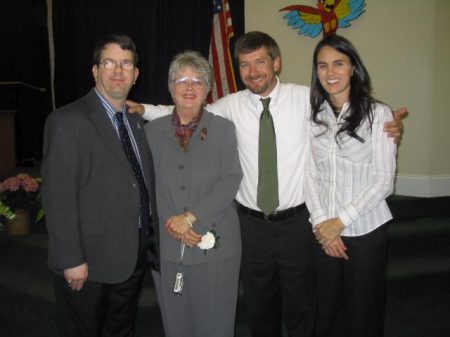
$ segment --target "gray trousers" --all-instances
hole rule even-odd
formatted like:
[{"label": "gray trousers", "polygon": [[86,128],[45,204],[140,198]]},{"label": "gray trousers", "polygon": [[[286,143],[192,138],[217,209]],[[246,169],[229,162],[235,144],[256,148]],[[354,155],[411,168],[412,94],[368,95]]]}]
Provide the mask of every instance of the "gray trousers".
[{"label": "gray trousers", "polygon": [[195,265],[182,265],[184,280],[182,295],[174,295],[173,288],[176,274],[180,268],[178,263],[161,261],[161,274],[152,270],[152,274],[160,308],[166,337],[233,337],[235,330],[235,320],[239,280],[239,273],[241,254],[235,256]]}]

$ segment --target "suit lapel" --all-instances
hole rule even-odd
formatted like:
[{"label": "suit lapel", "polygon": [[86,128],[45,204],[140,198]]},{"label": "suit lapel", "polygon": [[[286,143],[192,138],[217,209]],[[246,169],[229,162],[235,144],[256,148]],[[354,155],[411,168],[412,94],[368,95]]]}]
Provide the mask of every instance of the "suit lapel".
[{"label": "suit lapel", "polygon": [[153,169],[153,164],[151,155],[151,151],[145,136],[144,127],[144,122],[140,116],[132,114],[127,113],[127,116],[132,133],[138,146],[138,150],[140,155],[143,173],[147,184],[149,188],[153,188],[151,181],[152,181],[151,177]]},{"label": "suit lapel", "polygon": [[130,177],[134,177],[131,168],[116,131],[101,102],[94,90],[92,90],[87,97],[87,103],[89,107],[88,111],[89,111],[88,116],[97,131],[100,138],[104,141],[105,147],[105,151],[109,151],[116,157],[119,164],[122,165],[125,170],[124,172],[130,171]]}]

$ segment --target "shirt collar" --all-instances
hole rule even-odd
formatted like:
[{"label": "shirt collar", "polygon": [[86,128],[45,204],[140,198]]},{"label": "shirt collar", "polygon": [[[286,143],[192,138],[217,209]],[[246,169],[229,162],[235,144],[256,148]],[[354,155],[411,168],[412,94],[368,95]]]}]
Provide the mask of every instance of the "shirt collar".
[{"label": "shirt collar", "polygon": [[[344,115],[348,113],[348,109],[351,103],[347,102],[343,104],[340,115]],[[329,113],[334,116],[334,112],[331,106],[327,100],[324,100],[324,106],[328,112]]]},{"label": "shirt collar", "polygon": [[[114,116],[117,111],[116,110],[113,104],[111,104],[95,87],[95,91],[98,96],[100,99],[102,104],[106,110],[109,116]],[[123,113],[125,113],[126,109],[126,104],[124,103],[120,111]]]}]

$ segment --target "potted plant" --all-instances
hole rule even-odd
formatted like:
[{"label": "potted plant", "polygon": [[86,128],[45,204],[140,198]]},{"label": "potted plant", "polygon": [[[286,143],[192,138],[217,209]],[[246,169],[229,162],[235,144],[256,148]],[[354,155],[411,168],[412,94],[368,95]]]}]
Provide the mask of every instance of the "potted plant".
[{"label": "potted plant", "polygon": [[[1,199],[0,200],[0,220],[3,218],[10,220],[14,219],[15,217],[15,215],[9,207],[3,203]],[[3,225],[0,221],[0,230],[4,229],[3,228]]]},{"label": "potted plant", "polygon": [[[5,218],[9,233],[13,235],[21,234],[25,234],[29,232],[29,226],[30,218],[29,213],[33,206],[39,201],[40,197],[39,191],[42,180],[39,178],[34,178],[27,174],[21,173],[16,176],[10,177],[0,183],[0,215]],[[35,222],[38,222],[43,216],[43,210],[41,209],[37,214]]]}]

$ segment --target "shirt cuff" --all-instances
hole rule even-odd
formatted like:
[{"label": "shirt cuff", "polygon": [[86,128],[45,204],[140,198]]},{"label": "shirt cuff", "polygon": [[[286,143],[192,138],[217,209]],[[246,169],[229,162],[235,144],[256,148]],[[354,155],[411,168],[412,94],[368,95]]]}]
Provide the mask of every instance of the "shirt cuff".
[{"label": "shirt cuff", "polygon": [[142,118],[146,120],[150,120],[150,108],[148,104],[142,104],[144,107],[144,115],[143,113]]},{"label": "shirt cuff", "polygon": [[356,209],[352,204],[349,204],[344,207],[338,212],[338,216],[346,228],[359,218],[359,215]]},{"label": "shirt cuff", "polygon": [[328,220],[327,219],[323,210],[321,209],[317,209],[310,213],[310,217],[309,220],[313,226],[314,226],[326,220]]}]

